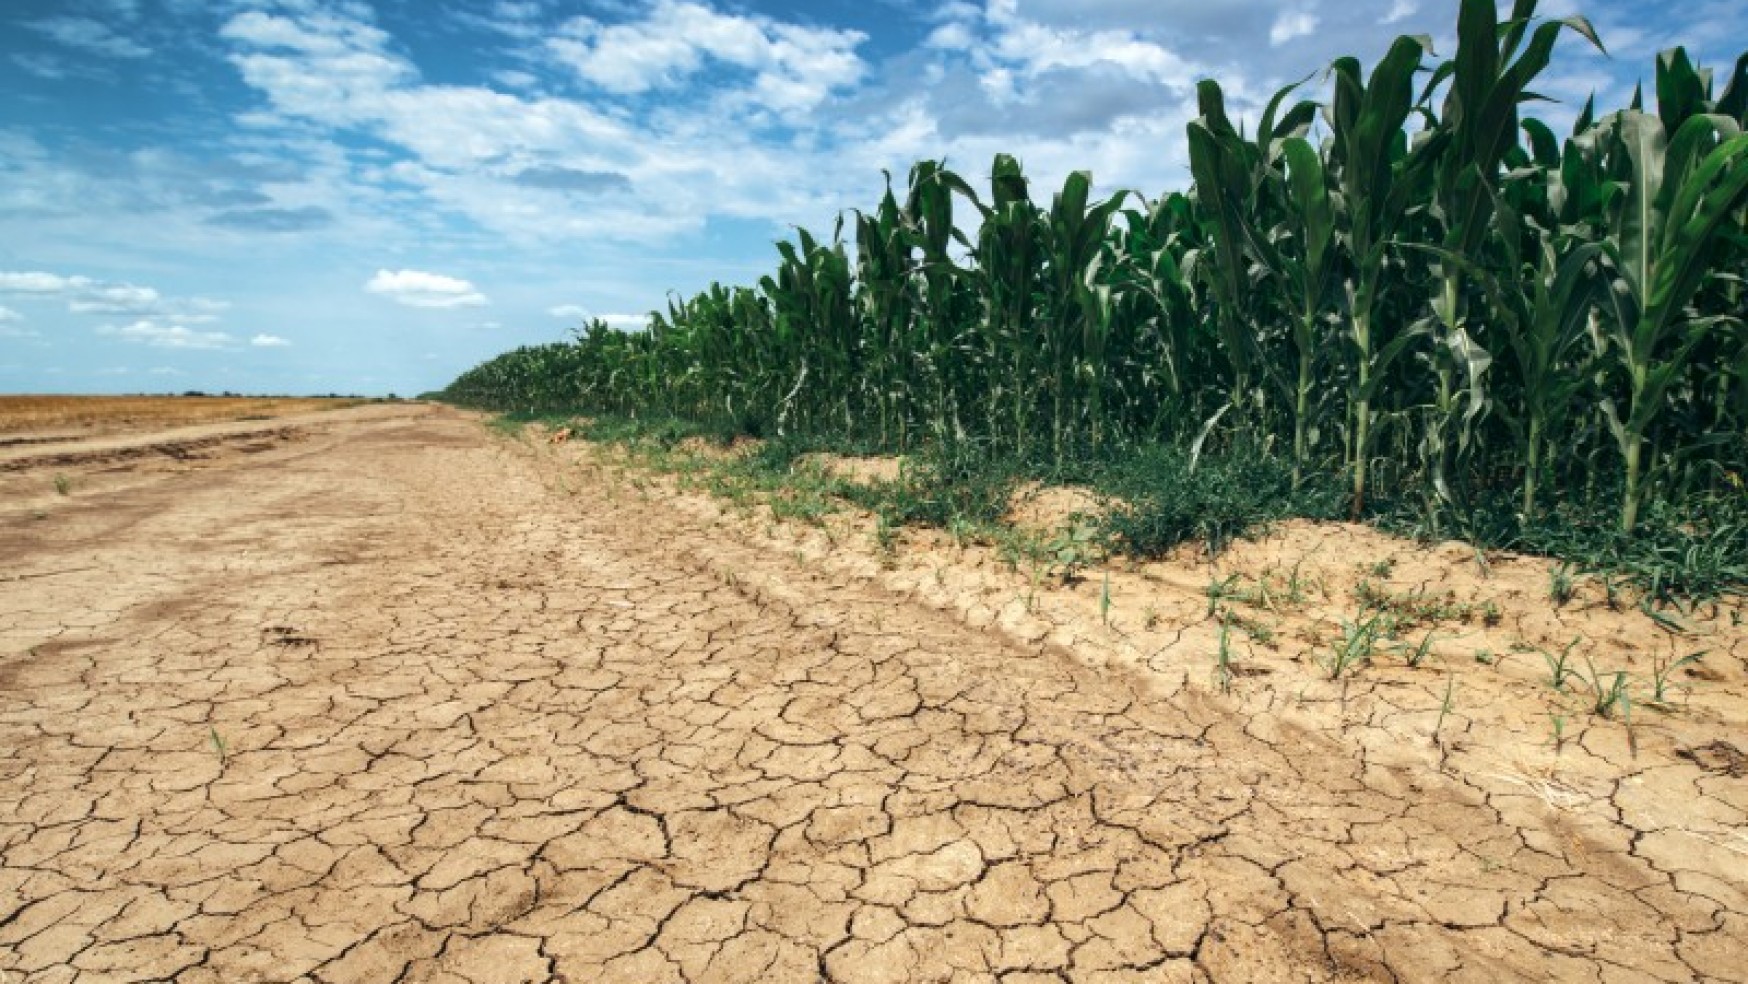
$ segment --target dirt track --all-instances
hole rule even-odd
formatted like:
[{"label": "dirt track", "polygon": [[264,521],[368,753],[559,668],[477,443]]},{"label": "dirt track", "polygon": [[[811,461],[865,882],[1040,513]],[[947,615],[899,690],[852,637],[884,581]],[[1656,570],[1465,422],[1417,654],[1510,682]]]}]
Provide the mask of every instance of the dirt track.
[{"label": "dirt track", "polygon": [[[0,793],[0,908],[0,981],[440,981],[1350,980],[1748,980],[1748,838],[1716,851],[1684,836],[1682,817],[1743,834],[1748,788],[1740,774],[1642,770],[1586,810],[1563,811],[1523,788],[1398,764],[1162,675],[1091,665],[1071,653],[1014,643],[864,581],[834,576],[722,533],[689,512],[597,487],[554,489],[556,462],[450,411],[413,407],[334,411],[268,450],[92,471],[68,497],[0,485]],[[1639,825],[1649,799],[1677,815],[1666,828]]]}]

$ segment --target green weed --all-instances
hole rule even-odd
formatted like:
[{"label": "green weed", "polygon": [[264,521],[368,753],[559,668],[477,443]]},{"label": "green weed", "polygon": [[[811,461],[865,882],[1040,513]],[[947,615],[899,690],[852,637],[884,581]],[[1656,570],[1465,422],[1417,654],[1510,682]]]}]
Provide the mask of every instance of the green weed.
[{"label": "green weed", "polygon": [[1562,607],[1571,601],[1576,591],[1576,577],[1570,563],[1560,562],[1550,572],[1549,599],[1558,607]]},{"label": "green weed", "polygon": [[1547,664],[1549,672],[1549,685],[1555,692],[1563,692],[1565,681],[1575,673],[1568,662],[1571,652],[1582,640],[1577,636],[1565,646],[1557,657],[1543,650],[1538,650]]},{"label": "green weed", "polygon": [[1370,661],[1379,643],[1390,635],[1393,629],[1388,612],[1381,610],[1363,610],[1353,621],[1343,620],[1341,624],[1341,636],[1327,654],[1316,657],[1331,680],[1337,680]]},{"label": "green weed", "polygon": [[1678,683],[1672,683],[1670,677],[1677,670],[1690,664],[1697,663],[1706,655],[1705,651],[1700,651],[1672,660],[1667,657],[1657,657],[1653,659],[1652,693],[1652,702],[1657,705],[1665,705],[1669,703],[1668,696],[1670,689],[1675,686],[1686,686]]},{"label": "green weed", "polygon": [[1432,653],[1432,645],[1436,635],[1435,631],[1429,630],[1418,645],[1412,650],[1408,652],[1406,659],[1408,666],[1412,668],[1420,668]]},{"label": "green weed", "polygon": [[1220,626],[1218,646],[1213,674],[1214,681],[1223,693],[1230,693],[1234,672],[1232,665],[1232,652],[1229,625],[1223,619]]}]

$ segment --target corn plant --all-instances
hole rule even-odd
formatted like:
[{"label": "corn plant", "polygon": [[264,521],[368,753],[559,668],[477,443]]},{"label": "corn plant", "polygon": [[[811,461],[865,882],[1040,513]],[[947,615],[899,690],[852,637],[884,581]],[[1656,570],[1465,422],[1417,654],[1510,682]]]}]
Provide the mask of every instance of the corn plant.
[{"label": "corn plant", "polygon": [[[1530,115],[1539,82],[1572,40],[1601,49],[1603,41],[1583,18],[1538,19],[1535,0],[1454,3],[1456,48],[1442,59],[1424,37],[1398,37],[1369,68],[1356,56],[1332,61],[1326,100],[1292,84],[1273,94],[1254,121],[1232,118],[1222,86],[1203,80],[1185,133],[1192,183],[1178,190],[1102,188],[1083,170],[1041,193],[1012,155],[997,153],[981,175],[919,160],[866,210],[847,210],[828,236],[800,228],[776,247],[769,273],[742,287],[717,284],[661,302],[640,331],[581,324],[570,341],[515,349],[461,374],[443,394],[458,405],[530,413],[569,411],[687,421],[716,433],[1015,462],[1044,473],[1144,456],[1157,448],[1186,453],[1192,470],[1223,454],[1285,462],[1293,495],[1327,489],[1356,518],[1411,515],[1418,530],[1607,561],[1655,599],[1748,583],[1740,478],[1748,466],[1748,59],[1717,80],[1676,47],[1656,58],[1653,95],[1612,111],[1585,103],[1565,136]],[[1221,538],[1219,523],[1177,523]],[[1583,526],[1583,544],[1548,529]]]}]

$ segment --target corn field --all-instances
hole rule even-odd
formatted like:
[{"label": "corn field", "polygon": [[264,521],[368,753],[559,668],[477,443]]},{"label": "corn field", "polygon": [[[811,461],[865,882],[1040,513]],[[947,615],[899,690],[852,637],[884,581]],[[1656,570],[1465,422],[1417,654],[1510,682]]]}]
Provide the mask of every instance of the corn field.
[{"label": "corn field", "polygon": [[1534,0],[1520,0],[1503,21],[1492,0],[1460,4],[1457,51],[1441,61],[1423,37],[1399,37],[1369,72],[1351,56],[1330,65],[1327,101],[1310,99],[1305,82],[1279,91],[1253,125],[1233,123],[1217,82],[1199,83],[1199,116],[1186,127],[1193,186],[1152,200],[1126,190],[1100,199],[1087,172],[1073,173],[1045,202],[1009,155],[973,182],[938,162],[920,162],[870,210],[845,213],[828,239],[800,230],[756,286],[716,286],[652,314],[647,331],[622,332],[592,322],[571,341],[515,350],[464,373],[446,392],[455,403],[496,409],[619,412],[713,421],[753,435],[825,434],[892,451],[956,444],[1028,460],[1055,460],[1161,442],[1275,455],[1299,482],[1339,482],[1356,518],[1378,498],[1411,503],[1436,527],[1487,503],[1531,520],[1555,502],[1585,502],[1627,533],[1655,503],[1741,500],[1748,453],[1748,339],[1743,280],[1748,271],[1748,53],[1720,80],[1675,48],[1656,59],[1654,91],[1606,115],[1587,103],[1565,136],[1523,112],[1558,45],[1603,46],[1585,19],[1538,20]]}]

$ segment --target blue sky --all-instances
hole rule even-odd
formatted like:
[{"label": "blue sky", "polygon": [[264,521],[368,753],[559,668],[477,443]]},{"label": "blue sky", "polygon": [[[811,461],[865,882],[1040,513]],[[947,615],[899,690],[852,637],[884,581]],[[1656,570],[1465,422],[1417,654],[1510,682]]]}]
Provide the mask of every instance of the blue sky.
[{"label": "blue sky", "polygon": [[[1241,110],[1348,52],[1371,64],[1396,33],[1428,33],[1448,52],[1455,10],[1452,0],[769,0],[6,0],[0,22],[0,300],[0,392],[236,391],[410,393],[438,387],[475,362],[518,344],[559,339],[585,315],[634,326],[672,290],[688,295],[713,281],[748,283],[774,263],[771,243],[797,223],[826,234],[840,210],[874,204],[885,168],[901,178],[914,159],[943,156],[967,175],[985,172],[994,152],[1017,153],[1043,196],[1072,169],[1092,169],[1100,186],[1157,193],[1186,183],[1184,135],[1198,77],[1218,77]],[[1604,108],[1621,106],[1660,48],[1683,43],[1705,63],[1725,67],[1748,32],[1748,5],[1735,0],[1686,3],[1549,0],[1544,14],[1587,13],[1611,51],[1604,59],[1570,34],[1539,91],[1557,100],[1540,114],[1560,122],[1593,90]]]}]

